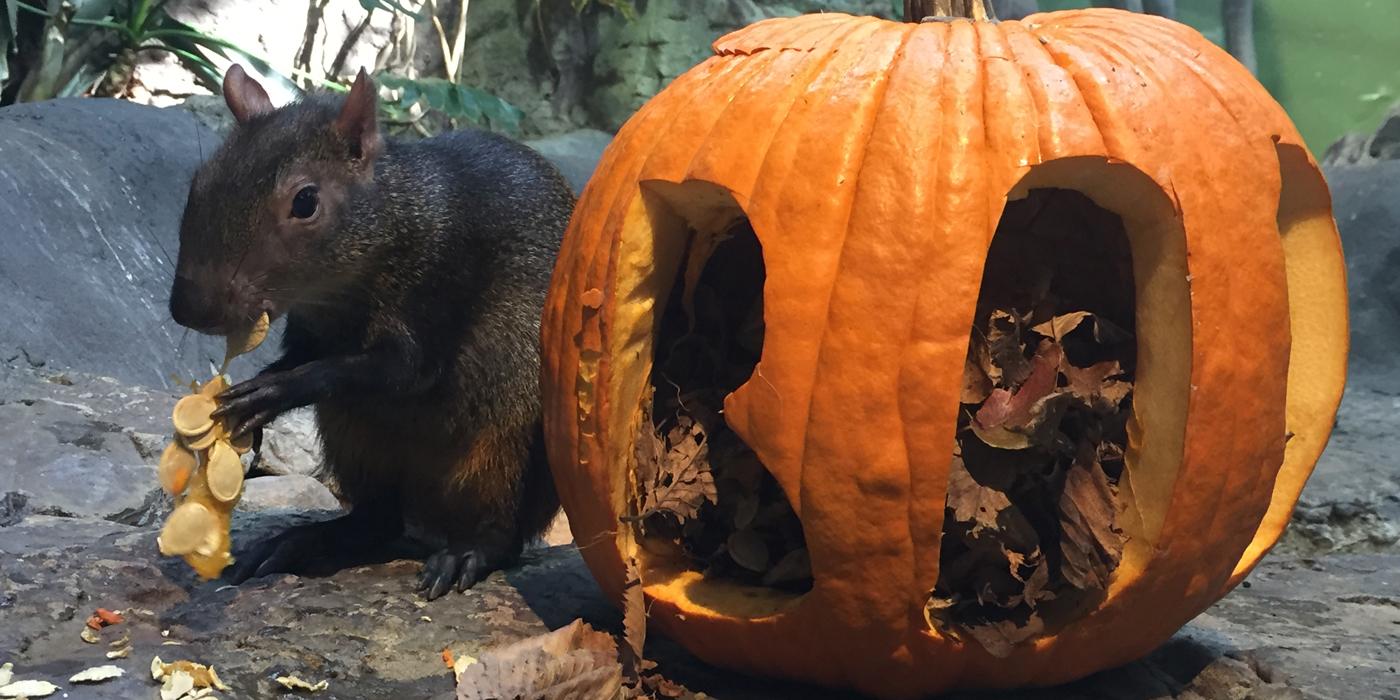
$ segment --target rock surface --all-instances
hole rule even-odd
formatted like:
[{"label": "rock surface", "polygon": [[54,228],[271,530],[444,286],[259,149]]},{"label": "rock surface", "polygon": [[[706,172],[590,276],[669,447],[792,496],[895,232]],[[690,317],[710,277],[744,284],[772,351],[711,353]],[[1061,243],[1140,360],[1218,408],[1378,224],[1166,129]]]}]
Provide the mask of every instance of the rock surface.
[{"label": "rock surface", "polygon": [[[0,108],[0,221],[4,222],[4,249],[0,264],[0,361],[21,361],[34,366],[56,366],[112,376],[132,385],[172,386],[171,372],[205,377],[211,360],[223,357],[222,342],[185,332],[170,321],[166,306],[177,249],[178,229],[191,173],[217,139],[183,111],[168,111],[105,99],[64,99]],[[257,366],[277,346],[275,335],[245,366]]]},{"label": "rock surface", "polygon": [[[212,663],[240,697],[274,696],[276,675],[291,673],[310,681],[330,680],[326,698],[447,697],[453,685],[439,655],[443,648],[469,655],[567,624],[577,616],[604,630],[619,632],[621,617],[601,595],[572,546],[532,549],[521,567],[491,577],[471,592],[424,604],[409,589],[418,565],[408,558],[353,568],[323,578],[275,576],[234,587],[197,581],[181,560],[159,557],[154,540],[169,503],[154,487],[153,464],[167,424],[171,393],[124,387],[114,380],[0,364],[0,663],[14,662],[18,677],[65,684],[69,674],[107,662],[105,642],[129,634],[134,650],[130,658],[111,661],[129,672],[124,678],[81,689],[83,698],[155,697],[156,686],[145,672],[153,655]],[[1060,688],[995,695],[1016,700],[1183,698],[1190,700],[1249,698],[1387,698],[1400,683],[1400,551],[1395,538],[1400,492],[1400,428],[1392,413],[1400,399],[1356,386],[1348,395],[1334,436],[1285,540],[1248,581],[1145,660]],[[252,478],[234,522],[235,550],[295,523],[335,516],[336,501],[321,484],[289,468],[288,475]],[[664,638],[652,634],[648,650],[668,679],[720,699],[847,698],[848,694],[737,676],[706,667]],[[83,621],[97,606],[125,611],[127,624],[104,631],[101,647],[79,639]]]},{"label": "rock surface", "polygon": [[1400,394],[1400,362],[1395,349],[1400,346],[1400,149],[1400,103],[1396,104],[1374,133],[1348,135],[1329,148],[1322,163],[1334,200],[1334,210],[1342,237],[1347,262],[1351,328],[1351,373],[1353,384],[1360,383],[1394,394]]}]

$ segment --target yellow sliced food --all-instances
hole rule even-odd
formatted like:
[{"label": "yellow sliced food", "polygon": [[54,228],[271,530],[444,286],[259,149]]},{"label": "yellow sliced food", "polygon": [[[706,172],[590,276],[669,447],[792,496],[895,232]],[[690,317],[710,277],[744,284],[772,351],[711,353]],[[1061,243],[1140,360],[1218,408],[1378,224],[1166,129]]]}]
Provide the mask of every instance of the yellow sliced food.
[{"label": "yellow sliced food", "polygon": [[217,406],[212,397],[196,394],[183,397],[177,403],[171,416],[176,430],[180,435],[188,437],[198,437],[212,429],[214,424],[211,415]]},{"label": "yellow sliced food", "polygon": [[263,313],[250,328],[237,330],[226,338],[226,356],[224,362],[225,370],[233,358],[251,351],[260,345],[266,337],[270,324],[270,319],[267,313]]},{"label": "yellow sliced food", "polygon": [[230,502],[238,497],[244,480],[243,465],[238,455],[229,443],[221,440],[215,442],[210,449],[206,475],[209,492],[219,501]]},{"label": "yellow sliced food", "polygon": [[163,452],[158,468],[158,476],[162,489],[168,494],[174,496],[184,492],[192,473],[197,465],[197,456],[178,441],[173,441]]},{"label": "yellow sliced food", "polygon": [[199,436],[184,438],[184,442],[188,449],[196,452],[205,450],[210,448],[220,436],[220,431],[212,428]]},{"label": "yellow sliced food", "polygon": [[167,556],[188,554],[205,544],[210,534],[217,526],[217,518],[210,509],[201,503],[187,501],[176,508],[167,521],[158,538],[158,545],[162,554]]},{"label": "yellow sliced food", "polygon": [[253,441],[253,433],[249,432],[238,438],[230,438],[229,443],[233,450],[240,455],[245,454],[252,449]]},{"label": "yellow sliced food", "polygon": [[213,398],[227,390],[230,385],[223,374],[219,374],[198,388],[196,393]]}]

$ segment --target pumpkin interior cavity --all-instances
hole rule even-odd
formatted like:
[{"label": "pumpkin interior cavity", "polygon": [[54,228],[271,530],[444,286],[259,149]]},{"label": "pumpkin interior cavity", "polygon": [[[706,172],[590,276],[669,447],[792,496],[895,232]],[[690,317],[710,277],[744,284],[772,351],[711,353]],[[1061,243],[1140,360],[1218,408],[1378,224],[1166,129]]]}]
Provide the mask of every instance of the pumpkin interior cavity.
[{"label": "pumpkin interior cavity", "polygon": [[939,633],[974,639],[995,656],[1008,655],[1015,644],[1073,622],[1111,595],[1123,572],[1140,570],[1161,526],[1181,454],[1189,372],[1189,290],[1181,225],[1163,192],[1132,167],[1084,157],[1035,167],[1010,197],[989,250],[969,344],[969,358],[947,496],[938,576],[925,615]]},{"label": "pumpkin interior cavity", "polygon": [[724,421],[723,398],[748,381],[762,354],[764,266],[761,244],[747,218],[728,193],[704,182],[682,184],[648,183],[645,187],[651,224],[661,223],[667,231],[653,231],[653,240],[673,252],[657,259],[670,261],[669,283],[650,286],[655,296],[648,325],[654,334],[643,375],[649,378],[636,394],[637,411],[630,434],[635,441],[627,462],[634,467],[622,516],[639,546],[638,557],[649,592],[681,587],[676,593],[703,607],[749,616],[769,615],[811,589],[812,580],[801,523],[783,490],[758,457]]},{"label": "pumpkin interior cavity", "polygon": [[969,634],[995,655],[1005,656],[1014,644],[1101,601],[1124,548],[1119,490],[1124,464],[1136,355],[1132,260],[1121,219],[1071,189],[1037,189],[1006,207],[986,260],[967,360],[958,435],[947,496],[938,581],[927,611],[934,625]]}]

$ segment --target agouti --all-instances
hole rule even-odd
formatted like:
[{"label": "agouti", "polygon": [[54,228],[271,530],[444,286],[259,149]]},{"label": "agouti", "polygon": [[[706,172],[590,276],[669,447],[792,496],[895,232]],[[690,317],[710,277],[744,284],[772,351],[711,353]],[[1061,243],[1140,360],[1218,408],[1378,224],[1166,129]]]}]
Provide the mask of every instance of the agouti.
[{"label": "agouti", "polygon": [[487,132],[467,129],[413,142],[391,140],[380,133],[374,84],[362,69],[346,97],[315,93],[276,109],[261,86],[235,65],[226,75],[222,93],[237,122],[221,148],[195,173],[183,219],[170,310],[175,322],[198,331],[222,336],[266,314],[286,317],[282,358],[219,397],[219,411],[239,435],[257,430],[290,408],[314,405],[327,469],[350,508],[347,516],[294,528],[240,553],[228,576],[234,583],[276,572],[299,573],[361,561],[412,528],[445,546],[426,561],[417,586],[431,600],[454,588],[462,591],[516,559],[527,541],[545,531],[559,507],[544,456],[539,389],[538,331],[549,275],[575,199],[552,164],[526,147]]}]

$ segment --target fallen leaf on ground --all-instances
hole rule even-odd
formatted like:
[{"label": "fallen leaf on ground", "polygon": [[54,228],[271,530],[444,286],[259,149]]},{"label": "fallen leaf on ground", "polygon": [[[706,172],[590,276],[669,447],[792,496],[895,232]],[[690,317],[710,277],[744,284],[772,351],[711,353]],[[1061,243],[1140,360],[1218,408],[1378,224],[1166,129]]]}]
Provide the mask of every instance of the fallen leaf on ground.
[{"label": "fallen leaf on ground", "polygon": [[0,686],[4,686],[9,684],[13,677],[13,663],[6,663],[0,666]]},{"label": "fallen leaf on ground", "polygon": [[483,700],[501,698],[537,698],[543,700],[562,700],[576,698],[618,698],[622,691],[622,669],[617,659],[617,647],[612,637],[593,629],[579,619],[566,627],[484,653],[476,663],[466,667],[458,678],[457,695],[458,700]]},{"label": "fallen leaf on ground", "polygon": [[94,683],[120,677],[124,674],[124,670],[114,665],[104,665],[90,668],[73,675],[69,679],[69,683]]},{"label": "fallen leaf on ground", "polygon": [[92,627],[85,624],[83,628],[80,632],[80,638],[85,642],[89,644],[97,644],[100,642],[100,638],[97,633]]}]

